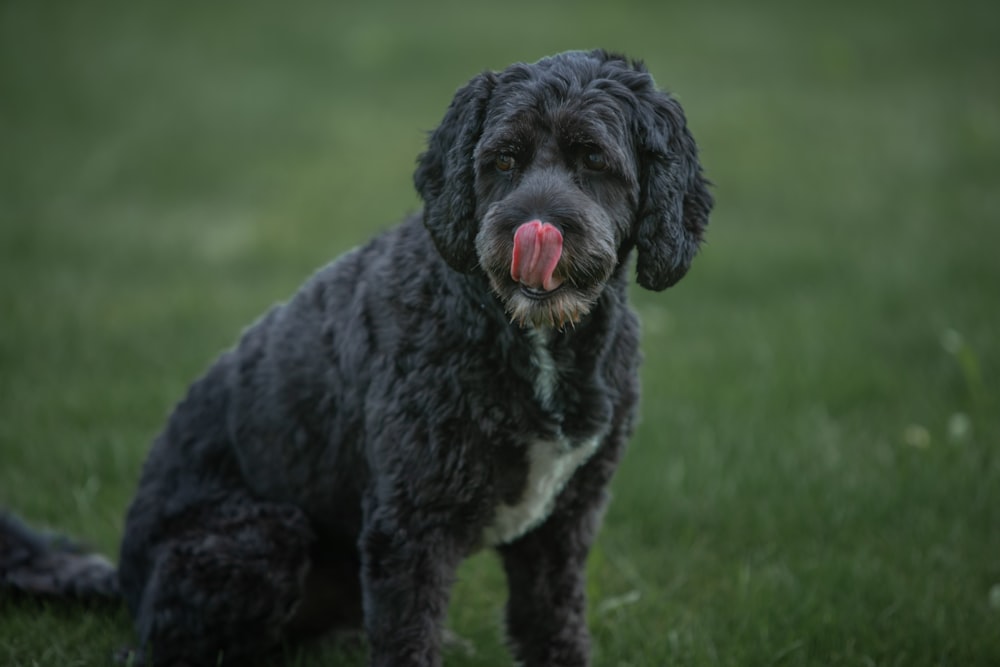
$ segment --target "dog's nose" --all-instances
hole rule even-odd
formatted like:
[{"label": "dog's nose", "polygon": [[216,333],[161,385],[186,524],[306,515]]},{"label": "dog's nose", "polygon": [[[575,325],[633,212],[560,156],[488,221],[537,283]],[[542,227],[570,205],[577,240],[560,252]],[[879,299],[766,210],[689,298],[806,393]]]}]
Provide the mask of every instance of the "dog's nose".
[{"label": "dog's nose", "polygon": [[536,219],[521,225],[515,231],[511,267],[511,279],[531,288],[551,291],[559,287],[562,281],[553,274],[561,256],[563,240],[562,233],[553,225]]}]

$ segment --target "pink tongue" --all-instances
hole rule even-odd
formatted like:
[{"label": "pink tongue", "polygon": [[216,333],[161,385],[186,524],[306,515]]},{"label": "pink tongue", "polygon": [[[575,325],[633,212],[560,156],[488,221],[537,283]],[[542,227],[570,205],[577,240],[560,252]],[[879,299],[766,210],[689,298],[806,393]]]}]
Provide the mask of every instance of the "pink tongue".
[{"label": "pink tongue", "polygon": [[563,238],[559,230],[551,224],[534,220],[521,225],[515,232],[511,273],[512,279],[530,288],[551,291],[559,287],[562,281],[553,274],[561,256]]}]

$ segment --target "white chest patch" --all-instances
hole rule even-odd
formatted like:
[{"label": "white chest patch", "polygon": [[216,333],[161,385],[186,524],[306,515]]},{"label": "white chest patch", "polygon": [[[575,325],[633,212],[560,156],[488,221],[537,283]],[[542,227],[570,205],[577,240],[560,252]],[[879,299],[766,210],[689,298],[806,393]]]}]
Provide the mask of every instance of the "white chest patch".
[{"label": "white chest patch", "polygon": [[[553,510],[556,499],[575,471],[591,457],[599,445],[600,437],[595,437],[573,444],[565,437],[561,436],[551,440],[537,440],[529,444],[527,455],[528,470],[526,483],[519,501],[513,505],[501,504],[497,509],[493,522],[483,531],[483,541],[488,546],[494,546],[515,540],[542,523]],[[533,387],[536,400],[545,408],[551,407],[558,381],[558,371],[548,347],[550,330],[529,329],[527,333],[534,343],[533,360],[536,371]]]},{"label": "white chest patch", "polygon": [[557,497],[575,471],[592,456],[601,440],[596,436],[571,447],[567,438],[555,440],[539,440],[532,443],[528,451],[528,472],[526,484],[519,502],[514,505],[503,504],[498,507],[492,524],[484,530],[483,539],[486,546],[495,546],[513,541],[542,523],[552,511]]}]

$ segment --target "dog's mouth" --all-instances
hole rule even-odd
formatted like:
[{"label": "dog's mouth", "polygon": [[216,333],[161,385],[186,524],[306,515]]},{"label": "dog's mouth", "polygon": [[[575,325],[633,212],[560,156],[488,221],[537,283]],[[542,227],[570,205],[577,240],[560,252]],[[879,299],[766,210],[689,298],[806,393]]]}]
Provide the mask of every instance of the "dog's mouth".
[{"label": "dog's mouth", "polygon": [[514,285],[516,298],[508,298],[507,305],[513,319],[519,321],[523,327],[528,324],[562,328],[569,324],[575,325],[583,310],[568,293],[566,275],[557,270],[563,257],[563,235],[559,228],[552,224],[535,219],[520,225],[515,231],[511,256],[510,277]]},{"label": "dog's mouth", "polygon": [[534,301],[543,301],[559,293],[563,289],[563,284],[560,284],[554,288],[549,290],[542,289],[519,283],[518,286],[520,293],[526,297]]},{"label": "dog's mouth", "polygon": [[[569,326],[575,327],[590,310],[600,295],[608,276],[605,264],[613,261],[614,256],[599,245],[592,249],[587,243],[589,237],[577,231],[564,239],[564,235],[577,224],[577,220],[544,222],[537,218],[520,215],[520,211],[494,205],[484,219],[484,224],[477,237],[477,249],[481,264],[496,295],[500,298],[511,321],[523,327],[564,329]],[[505,215],[520,218],[517,222],[503,220]],[[600,219],[587,227],[598,227]]]}]

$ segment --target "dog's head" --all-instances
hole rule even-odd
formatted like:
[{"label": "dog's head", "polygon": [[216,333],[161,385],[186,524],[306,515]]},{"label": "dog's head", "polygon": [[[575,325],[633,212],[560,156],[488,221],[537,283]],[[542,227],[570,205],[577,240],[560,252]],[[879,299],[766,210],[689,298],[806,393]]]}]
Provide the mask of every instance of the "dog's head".
[{"label": "dog's head", "polygon": [[425,202],[424,221],[441,255],[457,272],[483,271],[511,317],[523,325],[558,326],[576,322],[591,309],[616,269],[637,249],[637,280],[645,289],[662,290],[674,284],[686,273],[697,250],[713,204],[682,109],[671,96],[658,90],[643,65],[603,51],[562,53],[530,65],[516,64],[499,73],[484,72],[459,90],[419,161],[414,182]]}]

